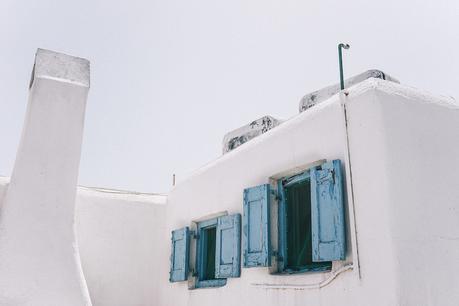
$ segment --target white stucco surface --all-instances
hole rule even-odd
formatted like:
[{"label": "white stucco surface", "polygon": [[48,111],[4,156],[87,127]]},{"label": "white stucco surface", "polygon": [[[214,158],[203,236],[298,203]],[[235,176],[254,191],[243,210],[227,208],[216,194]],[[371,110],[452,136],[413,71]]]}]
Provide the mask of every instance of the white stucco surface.
[{"label": "white stucco surface", "polygon": [[4,198],[5,197],[9,182],[9,178],[4,177],[0,177],[0,211],[1,209]]},{"label": "white stucco surface", "polygon": [[76,211],[76,228],[83,270],[85,275],[93,305],[102,306],[142,306],[157,305],[161,280],[158,276],[158,269],[160,250],[165,244],[161,242],[164,236],[165,216],[165,205],[166,197],[161,195],[141,194],[120,191],[96,189],[80,187],[78,191]]},{"label": "white stucco surface", "polygon": [[[395,284],[396,300],[390,305],[457,305],[459,301],[459,205],[459,190],[456,185],[459,180],[459,106],[450,99],[439,98],[423,92],[384,82],[372,82],[368,90],[373,94],[370,100],[354,99],[352,93],[348,97],[353,102],[348,104],[351,157],[359,238],[359,249],[362,271],[362,280],[384,268],[392,270],[395,278],[387,281]],[[378,256],[370,256],[374,251],[370,246],[377,248]],[[385,206],[384,212],[375,208]]]},{"label": "white stucco surface", "polygon": [[[91,305],[79,258],[78,247],[75,239],[74,226],[74,211],[86,102],[89,86],[89,64],[87,60],[38,49],[30,87],[27,111],[22,134],[10,183],[2,201],[0,217],[0,306],[59,306],[63,305],[74,306]],[[85,72],[81,82],[75,83],[73,79],[81,79],[81,72]],[[41,66],[52,67],[52,71]]]},{"label": "white stucco surface", "polygon": [[[165,233],[165,213],[166,195],[148,194],[97,188],[78,187],[77,192],[75,215],[75,226],[82,267],[93,306],[144,306],[157,305],[162,280],[158,275],[158,266],[160,254],[160,246],[164,245],[163,240]],[[0,206],[9,182],[9,178],[0,177]]]},{"label": "white stucco surface", "polygon": [[214,305],[217,300],[219,305],[397,305],[412,306],[457,305],[459,298],[457,287],[459,283],[459,191],[456,187],[459,177],[459,107],[452,99],[439,97],[401,85],[381,80],[369,79],[285,122],[281,125],[209,164],[178,184],[168,196],[166,234],[163,240],[169,242],[170,231],[190,224],[191,220],[226,209],[230,213],[242,212],[242,193],[244,188],[268,182],[269,176],[321,159],[342,159],[346,173],[347,205],[346,209],[348,245],[347,263],[354,267],[341,273],[338,265],[334,262],[334,273],[317,273],[283,276],[269,275],[267,268],[242,269],[241,278],[228,279],[226,287],[188,290],[187,282],[168,284],[168,250],[163,254],[161,267],[162,287],[159,305]]},{"label": "white stucco surface", "polygon": [[[347,157],[344,113],[338,95],[334,98],[298,115],[275,128],[223,156],[199,170],[176,186],[169,194],[167,209],[167,234],[163,241],[169,240],[170,231],[190,224],[191,220],[213,213],[226,210],[230,213],[242,213],[242,197],[244,188],[267,183],[270,177],[284,171],[323,159],[339,159],[346,161]],[[167,283],[169,249],[163,256],[162,273],[163,287],[160,305],[212,305],[218,300],[220,305],[334,305],[339,301],[347,299],[358,299],[358,292],[348,289],[361,287],[357,269],[351,269],[338,275],[335,281],[320,289],[308,289],[319,287],[334,277],[333,273],[320,273],[283,276],[269,274],[267,268],[242,269],[241,278],[228,279],[227,285],[219,288],[188,290],[186,283]],[[355,262],[352,227],[348,227],[349,239],[347,263]],[[391,277],[391,271],[385,271],[383,275],[387,278]],[[336,263],[334,271],[339,269],[341,263]],[[353,222],[346,215],[348,226]],[[346,172],[349,169],[345,163]],[[294,288],[284,289],[289,286]],[[383,293],[374,292],[379,295]]]},{"label": "white stucco surface", "polygon": [[[459,301],[459,191],[459,104],[451,98],[440,97],[402,85],[378,79],[369,79],[325,100],[211,162],[178,183],[168,195],[148,194],[97,188],[77,187],[78,172],[86,99],[89,87],[89,64],[86,60],[39,49],[31,84],[28,108],[12,178],[0,177],[0,306],[158,306],[181,305],[193,306],[268,305],[436,306],[457,306]],[[346,261],[334,262],[331,272],[278,275],[268,274],[268,268],[242,269],[240,278],[230,278],[224,287],[189,290],[187,282],[169,284],[170,232],[190,224],[194,220],[220,212],[242,213],[243,188],[268,183],[271,177],[310,165],[319,160],[342,160],[345,177],[345,211],[347,242]]]}]

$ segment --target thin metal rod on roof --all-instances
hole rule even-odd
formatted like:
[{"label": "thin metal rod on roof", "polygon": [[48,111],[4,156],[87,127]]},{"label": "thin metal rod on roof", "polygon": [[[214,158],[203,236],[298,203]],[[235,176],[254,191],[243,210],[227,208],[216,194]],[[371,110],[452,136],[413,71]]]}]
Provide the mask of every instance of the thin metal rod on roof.
[{"label": "thin metal rod on roof", "polygon": [[344,88],[344,75],[343,70],[342,53],[342,49],[349,49],[351,45],[347,44],[341,43],[338,46],[339,60],[340,78],[340,86],[342,91]]}]

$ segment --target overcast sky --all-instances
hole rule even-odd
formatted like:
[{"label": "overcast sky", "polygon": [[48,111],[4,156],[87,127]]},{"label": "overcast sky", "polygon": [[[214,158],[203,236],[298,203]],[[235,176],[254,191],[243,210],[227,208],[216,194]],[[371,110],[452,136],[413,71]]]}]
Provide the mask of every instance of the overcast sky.
[{"label": "overcast sky", "polygon": [[459,0],[386,0],[382,1],[328,0],[135,0],[125,1],[107,0],[41,1],[0,0],[0,175],[9,176],[12,170],[26,108],[29,80],[36,48],[45,48],[87,58],[91,61],[91,87],[88,100],[79,181],[81,185],[107,187],[148,192],[167,192],[171,186],[172,174],[176,172],[178,181],[197,168],[221,155],[221,141],[225,133],[266,114],[285,119],[297,114],[299,101],[305,93],[338,82],[337,42],[350,43],[351,48],[345,55],[345,74],[349,76],[373,68],[378,68],[399,79],[402,83],[459,99]]}]

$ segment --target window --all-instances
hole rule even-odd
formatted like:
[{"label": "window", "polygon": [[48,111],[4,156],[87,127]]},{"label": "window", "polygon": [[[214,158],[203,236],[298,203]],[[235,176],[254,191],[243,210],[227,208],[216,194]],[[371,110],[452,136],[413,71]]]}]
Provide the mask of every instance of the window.
[{"label": "window", "polygon": [[[194,249],[195,267],[192,274],[193,280],[192,288],[218,287],[226,284],[227,278],[240,277],[240,238],[241,214],[235,214],[233,215],[226,215],[196,223],[196,232],[190,231],[187,227],[172,232],[172,247],[170,281],[173,282],[188,280],[188,264],[190,260],[190,250]],[[195,248],[189,248],[191,238],[195,239]]]},{"label": "window", "polygon": [[[244,191],[243,240],[244,267],[271,266],[275,267],[274,273],[293,273],[330,270],[332,266],[332,261],[345,259],[344,201],[340,160],[334,160],[293,175],[283,176],[276,181],[277,189],[268,184],[249,188]],[[275,249],[271,245],[271,239],[275,239]],[[273,215],[274,224],[270,224],[272,211]],[[271,202],[278,205],[271,206]]]},{"label": "window", "polygon": [[218,219],[213,219],[198,223],[197,230],[198,235],[197,238],[197,248],[196,259],[197,275],[196,286],[197,288],[208,287],[216,287],[226,285],[226,278],[221,279],[217,279],[216,274],[216,247],[217,249],[216,238]]},{"label": "window", "polygon": [[310,182],[309,171],[307,171],[296,175],[278,180],[278,191],[280,195],[279,208],[279,250],[280,258],[278,267],[280,272],[290,273],[301,272],[331,270],[331,262],[313,262],[312,257],[312,229],[311,206],[311,186]]}]

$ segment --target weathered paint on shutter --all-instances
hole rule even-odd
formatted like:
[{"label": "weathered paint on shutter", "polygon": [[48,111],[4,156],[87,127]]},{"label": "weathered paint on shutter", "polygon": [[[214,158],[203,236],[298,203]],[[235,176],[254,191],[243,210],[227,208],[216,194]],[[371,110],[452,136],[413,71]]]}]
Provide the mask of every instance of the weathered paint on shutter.
[{"label": "weathered paint on shutter", "polygon": [[270,266],[271,262],[270,249],[270,234],[269,230],[270,210],[270,184],[266,184],[255,187],[244,189],[243,212],[243,243],[244,267]]},{"label": "weathered paint on shutter", "polygon": [[223,278],[240,277],[240,243],[241,237],[240,233],[241,223],[241,214],[233,214],[235,215],[223,216],[218,218],[216,237],[215,278]]},{"label": "weathered paint on shutter", "polygon": [[189,230],[188,226],[183,228],[172,231],[172,251],[170,259],[170,276],[169,281],[172,282],[185,281],[188,277],[189,248],[190,240]]},{"label": "weathered paint on shutter", "polygon": [[340,160],[333,160],[322,165],[311,169],[311,199],[312,205],[311,209],[312,219],[312,234],[313,262],[319,262],[341,260],[345,260],[345,248],[346,244],[345,237],[344,206],[343,185]]}]

